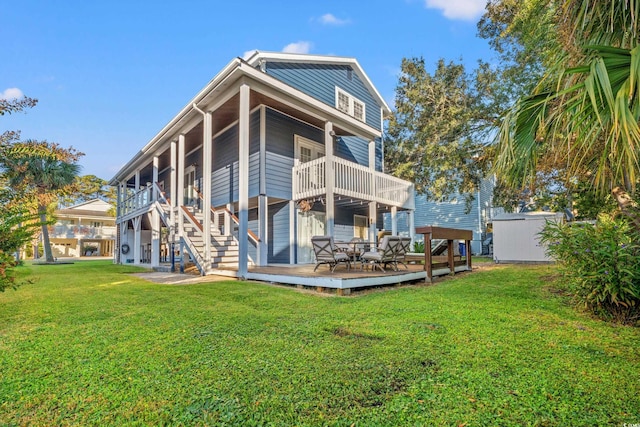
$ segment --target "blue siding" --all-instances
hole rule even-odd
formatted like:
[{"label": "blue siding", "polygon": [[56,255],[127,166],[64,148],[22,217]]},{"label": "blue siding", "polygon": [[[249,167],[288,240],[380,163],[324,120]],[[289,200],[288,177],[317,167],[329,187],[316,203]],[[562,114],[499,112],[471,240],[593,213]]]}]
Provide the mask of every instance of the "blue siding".
[{"label": "blue siding", "polygon": [[[425,195],[415,195],[415,227],[430,225],[470,230],[474,232],[474,239],[472,243],[473,253],[480,253],[482,249],[481,244],[484,237],[491,207],[491,200],[493,189],[493,180],[486,180],[481,183],[480,194],[476,193],[469,212],[466,212],[466,203],[463,195],[453,196],[449,202],[435,202],[427,200]],[[408,219],[404,212],[399,212],[398,217],[398,233],[408,233]],[[391,216],[385,213],[384,220],[385,229],[391,230]]]},{"label": "blue siding", "polygon": [[290,250],[289,221],[290,219],[288,202],[268,205],[268,263],[281,263],[288,264],[290,261]]},{"label": "blue siding", "polygon": [[260,151],[260,111],[256,110],[250,117],[249,134],[250,141],[249,152],[249,197],[256,197],[259,195],[260,185],[260,163],[259,159]]},{"label": "blue siding", "polygon": [[173,189],[170,188],[171,180],[170,175],[171,177],[171,168],[167,168],[164,172],[160,173],[158,177],[158,182],[164,182],[164,190],[167,197],[171,199],[172,197],[172,193]]},{"label": "blue siding", "polygon": [[353,69],[349,65],[327,64],[304,64],[273,62],[268,62],[266,66],[266,72],[287,84],[333,107],[336,105],[335,94],[335,87],[337,86],[354,97],[365,103],[366,123],[377,130],[381,130],[380,115],[380,106],[355,72],[348,72]]},{"label": "blue siding", "polygon": [[291,199],[292,183],[292,168],[294,164],[294,136],[299,135],[321,143],[323,139],[323,131],[286,116],[274,110],[267,108],[266,113],[266,180],[267,196],[285,199]]},{"label": "blue siding", "polygon": [[[212,181],[212,206],[219,206],[238,201],[238,160],[239,156],[238,147],[238,125],[236,124],[214,139],[213,145]],[[250,118],[249,153],[249,197],[256,197],[259,193],[259,128],[260,122],[259,111],[255,111]]]},{"label": "blue siding", "polygon": [[212,185],[212,206],[221,206],[238,200],[238,129],[237,125],[229,129],[214,140],[213,147],[213,156],[212,175],[211,179]]},{"label": "blue siding", "polygon": [[368,155],[368,141],[365,139],[357,137],[341,137],[337,139],[335,151],[336,156],[361,165],[368,166],[369,162]]},{"label": "blue siding", "polygon": [[[258,229],[259,225],[258,216],[258,209],[250,209],[248,212],[248,229],[253,232],[257,235],[259,235],[259,231]],[[255,262],[257,261],[257,248],[256,243],[252,240],[248,238],[248,254],[251,259]]]}]

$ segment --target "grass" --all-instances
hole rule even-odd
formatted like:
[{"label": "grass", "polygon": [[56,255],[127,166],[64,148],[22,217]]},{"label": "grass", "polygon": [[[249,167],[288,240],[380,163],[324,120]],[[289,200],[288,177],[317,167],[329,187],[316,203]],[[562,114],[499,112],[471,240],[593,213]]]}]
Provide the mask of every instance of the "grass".
[{"label": "grass", "polygon": [[404,287],[351,297],[328,297],[257,283],[226,282],[181,286],[151,284],[128,274],[136,268],[96,261],[56,266],[26,266],[19,273],[35,282],[0,295],[0,425],[239,425],[332,425],[341,426],[458,425],[617,425],[640,422],[640,362],[639,329],[602,323],[576,311],[544,280],[555,273],[553,267],[498,266],[429,286]]}]

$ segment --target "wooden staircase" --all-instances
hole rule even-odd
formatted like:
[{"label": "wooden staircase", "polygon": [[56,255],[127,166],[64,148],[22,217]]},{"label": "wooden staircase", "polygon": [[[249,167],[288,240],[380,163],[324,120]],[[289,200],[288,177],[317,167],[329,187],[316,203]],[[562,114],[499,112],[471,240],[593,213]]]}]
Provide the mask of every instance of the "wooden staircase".
[{"label": "wooden staircase", "polygon": [[212,270],[228,267],[237,267],[239,260],[239,250],[237,240],[232,236],[223,235],[219,230],[212,228],[210,238],[211,244],[211,259],[205,261],[205,237],[203,231],[204,216],[201,210],[191,207],[187,207],[183,206],[184,218],[183,222],[184,238],[189,251],[194,259],[197,263],[202,274],[206,274]]}]

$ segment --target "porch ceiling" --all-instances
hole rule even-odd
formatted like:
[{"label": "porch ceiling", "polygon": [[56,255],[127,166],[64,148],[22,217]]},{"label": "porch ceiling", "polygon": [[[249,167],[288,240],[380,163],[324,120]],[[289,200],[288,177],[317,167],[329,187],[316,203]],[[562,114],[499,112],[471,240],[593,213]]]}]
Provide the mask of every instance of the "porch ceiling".
[{"label": "porch ceiling", "polygon": [[[257,91],[251,91],[250,100],[250,109],[252,110],[260,105],[265,105],[318,128],[323,129],[325,124],[323,120],[306,113]],[[239,94],[236,94],[214,111],[212,117],[212,135],[214,136],[235,122],[239,119]],[[201,120],[185,134],[185,153],[189,153],[202,145],[203,121]],[[170,155],[169,140],[157,154],[159,161],[159,172],[170,167]],[[148,163],[140,170],[140,181],[142,185],[148,182],[152,182],[153,168],[150,158]],[[334,132],[339,136],[353,136],[354,134],[334,124]],[[134,177],[132,176],[127,183],[129,187],[134,187]]]}]

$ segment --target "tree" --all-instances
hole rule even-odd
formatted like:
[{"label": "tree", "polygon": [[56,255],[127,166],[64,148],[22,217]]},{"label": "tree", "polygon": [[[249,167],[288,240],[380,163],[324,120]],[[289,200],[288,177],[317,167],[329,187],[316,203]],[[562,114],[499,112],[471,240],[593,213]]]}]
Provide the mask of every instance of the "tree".
[{"label": "tree", "polygon": [[108,185],[107,181],[94,175],[86,175],[76,177],[73,184],[70,186],[69,191],[61,200],[64,205],[71,205],[98,198],[107,202],[115,204],[115,197],[114,188]]},{"label": "tree", "polygon": [[[20,194],[14,189],[8,187],[0,169],[0,204],[1,208],[0,213],[0,292],[9,287],[17,287],[13,273],[16,263],[13,254],[25,243],[29,240],[33,233],[33,218],[26,207],[19,201]],[[19,112],[36,105],[37,100],[32,98],[24,97],[20,99],[0,99],[0,116]],[[0,136],[0,159],[23,150],[16,148],[11,144],[19,139],[19,131],[5,131]]]},{"label": "tree", "polygon": [[80,167],[76,162],[83,154],[72,148],[65,149],[54,143],[34,141],[28,141],[13,144],[15,149],[8,155],[0,159],[8,185],[35,197],[37,204],[37,210],[41,224],[46,262],[54,262],[48,233],[47,206],[58,198],[57,197],[64,193],[73,182],[79,171]]},{"label": "tree", "polygon": [[471,201],[486,168],[485,145],[487,133],[496,126],[501,104],[506,99],[492,91],[496,77],[495,73],[486,63],[480,63],[473,75],[467,74],[463,65],[439,60],[433,75],[427,72],[423,58],[402,59],[401,73],[396,90],[396,108],[388,124],[387,146],[385,158],[387,168],[399,177],[415,182],[417,192],[424,193],[430,199],[438,199],[457,193],[468,195]]},{"label": "tree", "polygon": [[577,182],[589,183],[600,194],[610,192],[618,203],[620,209],[640,228],[640,219],[635,208],[634,193],[640,177],[640,65],[639,29],[640,9],[637,3],[629,0],[616,0],[606,1],[582,0],[556,1],[538,1],[556,12],[528,25],[542,25],[552,37],[543,45],[546,71],[530,94],[519,99],[512,109],[505,115],[499,135],[495,170],[513,186],[523,186],[535,181],[540,165],[551,159],[563,167],[564,183]]}]

